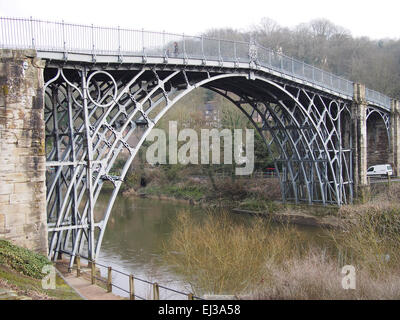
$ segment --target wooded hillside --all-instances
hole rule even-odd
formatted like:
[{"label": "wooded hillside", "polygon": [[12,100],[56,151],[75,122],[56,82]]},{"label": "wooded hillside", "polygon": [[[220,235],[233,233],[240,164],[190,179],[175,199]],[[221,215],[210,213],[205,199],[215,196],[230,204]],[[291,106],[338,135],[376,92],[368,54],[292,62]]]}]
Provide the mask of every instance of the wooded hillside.
[{"label": "wooded hillside", "polygon": [[372,40],[366,37],[357,38],[352,36],[351,32],[325,19],[312,20],[308,23],[300,24],[293,28],[282,27],[277,22],[265,17],[261,22],[245,30],[223,29],[212,29],[205,32],[204,36],[235,40],[249,41],[251,37],[260,45],[316,66],[353,81],[365,84],[368,88],[376,90],[393,98],[400,98],[400,39],[388,39]]}]

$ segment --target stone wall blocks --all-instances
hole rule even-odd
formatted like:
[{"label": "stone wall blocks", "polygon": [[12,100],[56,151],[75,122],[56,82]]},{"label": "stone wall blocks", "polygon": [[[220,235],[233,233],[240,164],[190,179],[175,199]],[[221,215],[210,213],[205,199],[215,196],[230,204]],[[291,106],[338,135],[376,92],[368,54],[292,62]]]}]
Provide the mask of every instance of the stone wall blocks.
[{"label": "stone wall blocks", "polygon": [[[14,50],[0,49],[0,236],[10,240],[25,247],[47,254],[47,234],[45,153],[44,149],[45,141],[45,125],[43,117],[44,104],[43,95],[43,75],[45,62],[37,58],[36,50]],[[23,62],[28,62],[28,69],[23,68]]]}]

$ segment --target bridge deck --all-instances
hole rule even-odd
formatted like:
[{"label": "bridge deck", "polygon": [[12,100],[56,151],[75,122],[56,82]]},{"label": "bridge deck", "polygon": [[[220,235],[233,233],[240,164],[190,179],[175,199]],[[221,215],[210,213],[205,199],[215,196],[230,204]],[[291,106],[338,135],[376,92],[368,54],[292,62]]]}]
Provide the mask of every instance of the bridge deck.
[{"label": "bridge deck", "polygon": [[[270,49],[257,45],[253,42],[246,42],[170,33],[95,26],[91,25],[78,25],[61,22],[44,21],[33,19],[10,18],[0,17],[0,29],[3,30],[0,48],[23,49],[34,49],[38,51],[39,56],[47,60],[67,61],[84,63],[131,64],[139,64],[143,66],[147,64],[168,65],[201,66],[239,68],[264,68],[265,72],[274,73],[283,78],[287,78],[310,85],[319,89],[327,90],[338,96],[352,98],[354,93],[353,82]],[[389,110],[391,106],[391,98],[373,90],[366,89],[366,98],[369,104]]]}]

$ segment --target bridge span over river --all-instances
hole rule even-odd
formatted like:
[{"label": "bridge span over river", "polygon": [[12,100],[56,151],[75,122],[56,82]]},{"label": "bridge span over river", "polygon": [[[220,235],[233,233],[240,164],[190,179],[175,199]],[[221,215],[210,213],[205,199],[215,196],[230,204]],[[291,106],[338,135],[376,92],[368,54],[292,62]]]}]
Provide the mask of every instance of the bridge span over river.
[{"label": "bridge span over river", "polygon": [[[94,260],[98,254],[113,204],[129,167],[149,132],[175,103],[198,87],[206,88],[225,97],[244,113],[264,139],[266,148],[279,154],[275,159],[283,201],[341,205],[353,202],[354,198],[361,197],[368,184],[366,175],[367,165],[378,163],[391,163],[396,173],[400,170],[399,102],[373,90],[254,43],[156,32],[42,21],[31,19],[0,18],[1,73],[0,78],[3,90],[1,104],[2,159],[0,172],[5,183],[0,189],[0,194],[8,196],[8,202],[1,204],[5,213],[0,213],[0,232],[23,243],[37,242],[39,248],[46,248],[52,258],[67,252],[71,257],[71,265],[77,253]],[[94,214],[96,201],[105,182],[113,186],[106,212]],[[22,218],[20,211],[11,216],[16,205],[27,210]],[[125,167],[116,170],[115,163],[125,158]],[[17,223],[24,219],[20,229],[13,228],[12,219]],[[134,134],[140,136],[133,145],[129,139]]]}]

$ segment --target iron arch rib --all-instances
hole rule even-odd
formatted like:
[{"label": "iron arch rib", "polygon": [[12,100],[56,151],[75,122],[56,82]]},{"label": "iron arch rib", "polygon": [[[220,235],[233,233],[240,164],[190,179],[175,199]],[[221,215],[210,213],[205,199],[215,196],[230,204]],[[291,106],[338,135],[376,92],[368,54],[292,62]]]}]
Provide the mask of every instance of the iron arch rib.
[{"label": "iron arch rib", "polygon": [[[265,112],[268,112],[276,124],[286,136],[286,140],[290,144],[290,148],[294,151],[292,157],[287,157],[285,160],[291,174],[293,190],[294,201],[298,202],[299,200],[297,194],[299,186],[295,183],[301,174],[307,191],[307,202],[312,204],[313,198],[312,200],[311,184],[312,182],[307,175],[303,161],[307,161],[306,157],[310,157],[308,161],[316,166],[317,178],[321,186],[322,183],[320,174],[316,165],[316,161],[298,120],[293,115],[289,108],[274,94],[264,88],[259,88],[251,82],[249,82],[249,86],[253,89],[248,90],[244,93],[243,85],[230,85],[230,88],[237,94],[244,94],[255,97],[265,105]],[[279,109],[282,116],[278,118],[276,110],[271,109],[271,99]],[[293,161],[300,163],[300,168],[294,175],[292,165]],[[261,113],[256,107],[252,107],[259,113],[262,118],[265,114]],[[321,189],[322,201],[325,202],[325,195]],[[255,89],[262,92],[264,94],[256,93]],[[271,128],[268,128],[269,131],[275,131]],[[269,124],[265,120],[264,125]],[[294,131],[294,135],[289,132],[290,131]],[[282,141],[278,143],[282,146]],[[287,130],[290,126],[291,130]],[[223,86],[227,86],[225,83]],[[268,95],[268,99],[265,95]]]},{"label": "iron arch rib", "polygon": [[[126,174],[139,149],[152,129],[169,109],[182,98],[198,87],[206,87],[224,96],[244,113],[262,136],[268,149],[274,143],[289,174],[279,176],[284,201],[291,193],[294,200],[304,200],[309,203],[316,202],[328,203],[331,198],[339,202],[340,183],[334,180],[333,196],[328,197],[324,188],[328,183],[313,149],[316,145],[326,153],[326,167],[330,169],[333,180],[336,176],[324,138],[322,127],[310,113],[314,106],[311,98],[308,106],[302,104],[299,90],[295,96],[288,88],[272,80],[256,76],[256,82],[246,73],[232,73],[193,71],[183,69],[167,70],[144,69],[133,71],[99,71],[82,68],[76,70],[59,68],[46,84],[46,134],[47,174],[47,206],[50,237],[49,254],[54,258],[60,253],[67,253],[71,255],[70,267],[76,254],[86,254],[87,258],[94,259],[98,256],[111,210]],[[105,182],[111,183],[113,188],[104,213],[95,212],[95,205]],[[258,125],[252,117],[256,113],[262,118],[262,126]],[[314,192],[314,184],[319,184],[320,193]],[[135,144],[129,140],[134,134],[137,138]],[[123,159],[122,169],[115,165]],[[292,188],[290,193],[287,188],[287,179]],[[270,136],[268,142],[264,134],[266,130]],[[301,185],[305,186],[305,194],[301,196],[302,192]],[[228,92],[235,94],[239,99],[234,99]],[[252,107],[251,111],[246,110],[246,104]],[[277,160],[274,167],[279,168]]]}]

